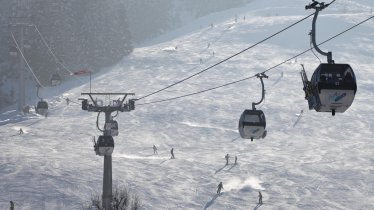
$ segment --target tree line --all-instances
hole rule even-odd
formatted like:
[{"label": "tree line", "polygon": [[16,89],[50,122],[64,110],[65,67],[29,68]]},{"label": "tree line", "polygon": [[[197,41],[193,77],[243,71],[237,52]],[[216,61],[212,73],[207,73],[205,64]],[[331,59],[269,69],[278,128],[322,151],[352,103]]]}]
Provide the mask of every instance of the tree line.
[{"label": "tree line", "polygon": [[[187,13],[193,19],[214,12],[241,5],[252,0],[172,0],[168,1],[163,0],[68,0],[0,0],[0,51],[0,86],[11,86],[17,80],[20,67],[18,65],[20,58],[15,45],[10,34],[12,32],[19,43],[20,39],[20,28],[8,25],[20,22],[27,22],[36,26],[58,59],[58,63],[44,44],[39,34],[34,27],[24,27],[24,54],[33,70],[43,85],[48,85],[51,74],[57,73],[66,78],[69,74],[65,67],[72,71],[77,71],[83,69],[88,69],[95,72],[107,66],[113,65],[132,52],[135,45],[179,26],[185,21],[182,15]],[[17,86],[10,88],[2,88],[0,96],[9,96],[10,92],[17,93]],[[32,80],[30,74],[27,79]],[[17,17],[28,17],[23,19]]]}]

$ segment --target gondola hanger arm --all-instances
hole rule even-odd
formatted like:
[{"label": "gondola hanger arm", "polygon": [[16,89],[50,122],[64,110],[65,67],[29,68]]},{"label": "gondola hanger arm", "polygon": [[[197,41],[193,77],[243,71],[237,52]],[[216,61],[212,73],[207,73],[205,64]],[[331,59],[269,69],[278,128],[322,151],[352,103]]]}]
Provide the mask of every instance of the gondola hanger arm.
[{"label": "gondola hanger arm", "polygon": [[311,9],[315,9],[316,11],[314,14],[312,25],[312,29],[309,35],[311,36],[312,43],[317,52],[324,56],[327,56],[327,60],[329,64],[333,64],[334,62],[334,60],[332,60],[332,52],[323,52],[318,46],[316,42],[316,22],[318,17],[319,11],[321,11],[329,6],[331,3],[330,4],[326,4],[323,2],[319,3],[318,1],[312,0],[313,2],[308,5],[304,6],[306,10]]},{"label": "gondola hanger arm", "polygon": [[252,104],[252,109],[255,110],[256,110],[255,106],[261,104],[264,99],[265,95],[265,91],[264,86],[263,78],[268,78],[267,74],[266,76],[265,73],[260,73],[255,75],[257,76],[255,77],[260,78],[262,87],[262,97],[260,101],[256,103],[254,101]]}]

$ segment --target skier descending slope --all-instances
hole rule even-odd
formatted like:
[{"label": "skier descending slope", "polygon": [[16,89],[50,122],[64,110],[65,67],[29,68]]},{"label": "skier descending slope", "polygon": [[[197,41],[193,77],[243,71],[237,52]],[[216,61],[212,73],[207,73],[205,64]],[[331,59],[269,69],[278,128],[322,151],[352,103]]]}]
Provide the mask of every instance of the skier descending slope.
[{"label": "skier descending slope", "polygon": [[229,154],[226,154],[225,158],[226,160],[226,165],[228,165],[229,161]]},{"label": "skier descending slope", "polygon": [[155,154],[159,155],[158,154],[157,147],[154,145],[153,146],[154,155]]},{"label": "skier descending slope", "polygon": [[14,210],[14,202],[12,201],[10,201],[10,206],[9,210]]},{"label": "skier descending slope", "polygon": [[171,158],[169,159],[175,159],[174,153],[174,149],[172,148],[170,152],[171,152]]},{"label": "skier descending slope", "polygon": [[221,181],[217,187],[217,194],[220,194],[222,189],[224,189],[223,186],[222,182]]}]

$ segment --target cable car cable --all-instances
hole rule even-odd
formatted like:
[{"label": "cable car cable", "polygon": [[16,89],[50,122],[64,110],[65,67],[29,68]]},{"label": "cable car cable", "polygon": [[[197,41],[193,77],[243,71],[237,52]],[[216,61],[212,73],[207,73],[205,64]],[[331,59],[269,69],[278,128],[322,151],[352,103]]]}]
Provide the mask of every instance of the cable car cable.
[{"label": "cable car cable", "polygon": [[[137,104],[138,106],[152,104],[157,103],[174,100],[199,94],[217,89],[231,85],[250,79],[256,77],[257,73],[256,75],[246,77],[242,79],[211,88],[192,93],[170,98],[153,101],[139,104]],[[318,44],[317,46],[319,46],[334,39],[339,36],[351,30],[368,21],[373,18],[374,18],[374,16],[372,16],[356,24],[341,32],[337,34]],[[284,61],[274,66],[269,68],[261,73],[265,73],[274,69],[304,54],[313,49],[313,47],[310,48]]]},{"label": "cable car cable", "polygon": [[75,76],[73,72],[71,71],[61,62],[60,61],[52,50],[51,48],[46,41],[44,37],[41,33],[38,28],[34,23],[33,25],[35,29],[39,35],[42,41],[47,48],[50,53],[54,59],[56,63],[63,67],[63,69],[64,69],[72,75],[78,80],[82,82],[84,82],[76,76]]},{"label": "cable car cable", "polygon": [[[139,100],[143,99],[160,92],[165,90],[176,85],[185,81],[202,73],[211,69],[214,67],[219,65],[237,56],[254,47],[266,41],[283,32],[298,24],[307,19],[315,14],[315,12],[303,18],[288,26],[277,32],[258,42],[235,54],[212,65],[190,76],[176,82],[163,88],[146,95],[138,98],[137,100]],[[330,4],[323,5],[325,6],[324,8],[334,3],[337,0],[334,0],[329,3]]]},{"label": "cable car cable", "polygon": [[[332,40],[339,36],[340,36],[345,33],[351,30],[368,21],[373,18],[374,18],[374,16],[372,16],[354,25],[339,33],[333,36],[318,44],[317,46],[319,46]],[[264,71],[263,73],[265,73],[287,62],[295,58],[300,56],[313,49],[315,48],[310,48],[306,50],[291,58],[285,61],[270,68]]]},{"label": "cable car cable", "polygon": [[185,81],[200,74],[213,68],[235,57],[264,42],[287,30],[292,27],[300,23],[305,20],[314,15],[314,13],[311,14],[303,18],[288,26],[277,32],[258,42],[244,49],[239,52],[224,59],[200,71],[194,74],[176,82],[161,89],[146,95],[139,98],[137,99],[140,100],[150,96],[165,90],[176,85]]},{"label": "cable car cable", "polygon": [[42,87],[44,87],[36,76],[29,64],[23,53],[20,49],[19,45],[16,40],[12,31],[10,32],[14,43],[15,43],[17,48],[26,64],[27,64],[28,68],[32,74],[38,84]]},{"label": "cable car cable", "polygon": [[233,82],[227,83],[223,85],[218,86],[204,90],[188,94],[176,97],[165,99],[145,103],[137,104],[138,106],[142,105],[146,105],[156,103],[164,102],[186,97],[199,94],[210,91],[221,88],[227,86],[244,81],[252,78],[256,77],[255,74],[254,76],[250,76]]}]

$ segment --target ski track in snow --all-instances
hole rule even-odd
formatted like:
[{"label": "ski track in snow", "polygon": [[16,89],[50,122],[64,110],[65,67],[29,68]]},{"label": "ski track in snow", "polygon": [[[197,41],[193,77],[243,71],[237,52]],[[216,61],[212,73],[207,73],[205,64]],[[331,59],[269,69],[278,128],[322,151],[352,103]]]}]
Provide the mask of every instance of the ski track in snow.
[{"label": "ski track in snow", "polygon": [[[253,142],[238,138],[237,125],[241,112],[261,97],[261,85],[257,78],[195,96],[157,104],[137,106],[135,111],[118,114],[119,136],[115,137],[115,148],[113,154],[113,184],[127,186],[141,198],[143,205],[142,209],[347,209],[374,209],[374,160],[373,127],[374,75],[373,71],[374,27],[373,20],[320,47],[332,50],[334,61],[350,63],[355,71],[358,83],[358,90],[352,106],[344,113],[337,113],[334,117],[327,113],[318,113],[307,108],[299,72],[301,62],[305,65],[309,79],[319,60],[310,52],[267,73],[270,78],[265,80],[266,98],[260,109],[266,113],[268,136]],[[49,98],[50,112],[47,118],[31,114],[24,116],[11,109],[0,114],[0,209],[8,209],[10,199],[15,202],[17,210],[42,209],[79,209],[96,192],[101,192],[103,158],[95,155],[92,146],[92,137],[100,134],[96,129],[96,113],[82,111],[80,105],[73,103],[66,105],[65,97],[76,103],[82,92],[89,92],[89,83],[79,85],[71,81],[59,87],[54,87]],[[135,49],[133,53],[118,64],[108,68],[105,73],[93,75],[92,92],[135,92],[137,97],[145,95],[195,73],[247,47],[310,13],[304,10],[305,1],[266,1],[255,1],[244,8],[237,8],[203,17],[190,25],[155,39],[153,43]],[[309,31],[312,23],[311,18],[274,38],[190,80],[138,102],[142,103],[186,94],[237,80],[262,71],[309,48]],[[370,8],[374,7],[373,2],[366,0],[342,0],[335,3],[322,12],[317,27],[317,40],[323,40],[370,16]],[[224,188],[222,194],[216,196],[217,184],[222,181]],[[264,204],[258,207],[258,191],[262,192]],[[225,165],[224,155],[228,153],[231,157],[229,165]],[[159,155],[153,155],[152,144],[157,145]],[[302,117],[293,127],[300,110],[304,110]],[[174,148],[176,159],[170,159],[170,148]],[[233,164],[234,155],[238,157],[238,165]],[[19,128],[23,129],[24,135],[18,135]],[[237,13],[238,23],[232,20]]]}]

